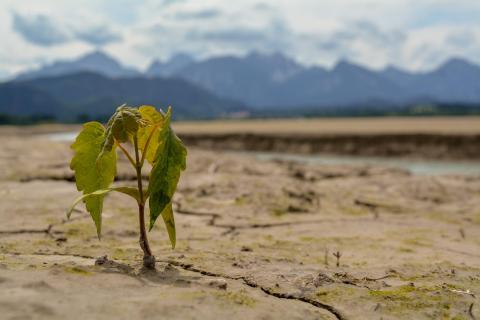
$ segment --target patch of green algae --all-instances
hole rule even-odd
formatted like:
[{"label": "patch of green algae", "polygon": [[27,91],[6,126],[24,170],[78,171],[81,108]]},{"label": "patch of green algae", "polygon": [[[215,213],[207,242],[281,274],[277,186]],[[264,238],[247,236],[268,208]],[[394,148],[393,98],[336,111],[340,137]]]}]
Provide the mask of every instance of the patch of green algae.
[{"label": "patch of green algae", "polygon": [[438,317],[438,319],[451,319],[451,311],[452,305],[459,298],[452,293],[444,290],[437,286],[416,287],[412,285],[404,285],[396,288],[385,290],[370,290],[369,295],[382,305],[382,306],[386,312],[394,314],[402,314],[416,312],[434,312]]},{"label": "patch of green algae", "polygon": [[480,211],[475,214],[474,215],[472,219],[472,222],[476,224],[480,224]]},{"label": "patch of green algae", "polygon": [[333,303],[346,297],[350,297],[355,295],[356,291],[358,291],[358,289],[350,287],[342,286],[338,285],[340,286],[336,286],[329,288],[322,288],[315,292],[315,297],[319,299],[319,301],[330,303],[331,302]]},{"label": "patch of green algae", "polygon": [[79,267],[74,266],[72,267],[65,267],[64,270],[66,272],[72,274],[85,276],[92,275],[93,273],[89,271]]},{"label": "patch of green algae", "polygon": [[258,301],[249,296],[245,289],[242,289],[238,291],[216,291],[211,293],[208,291],[201,290],[199,291],[194,291],[182,292],[177,298],[189,300],[195,299],[196,300],[201,300],[205,299],[209,297],[213,297],[220,300],[224,303],[232,303],[248,307],[253,307]]},{"label": "patch of green algae", "polygon": [[257,301],[254,298],[250,297],[244,289],[240,289],[242,290],[236,291],[215,292],[216,296],[227,301],[233,302],[233,303],[245,306],[252,307],[256,304]]}]

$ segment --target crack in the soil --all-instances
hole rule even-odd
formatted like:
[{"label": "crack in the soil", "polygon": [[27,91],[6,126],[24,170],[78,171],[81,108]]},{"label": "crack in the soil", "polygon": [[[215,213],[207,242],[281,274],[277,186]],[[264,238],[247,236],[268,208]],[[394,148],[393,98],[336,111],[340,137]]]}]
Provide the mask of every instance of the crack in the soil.
[{"label": "crack in the soil", "polygon": [[[86,214],[79,217],[68,219],[63,219],[59,222],[50,224],[45,228],[37,229],[22,229],[4,230],[0,230],[0,236],[3,235],[30,234],[44,234],[56,239],[55,235],[62,235],[66,234],[62,231],[53,230],[55,227],[66,224],[89,217],[90,216]],[[83,211],[76,209],[73,210],[83,213]]]},{"label": "crack in the soil", "polygon": [[43,252],[36,252],[28,254],[14,253],[10,253],[13,255],[20,255],[18,256],[25,255],[44,256],[60,256],[73,257],[86,259],[91,260],[93,260],[98,259],[92,256],[85,255],[72,253],[63,253],[55,252],[51,253]]},{"label": "crack in the soil", "polygon": [[[230,234],[240,229],[259,229],[281,227],[287,226],[302,225],[314,224],[329,223],[362,222],[391,223],[391,221],[384,221],[378,218],[370,218],[342,219],[344,218],[336,219],[318,219],[302,221],[291,221],[272,223],[256,223],[239,225],[231,224],[221,224],[217,223],[217,219],[221,218],[222,214],[211,212],[204,212],[186,209],[183,208],[181,203],[175,200],[175,212],[179,214],[185,215],[205,217],[209,217],[207,225],[219,228],[228,229],[221,234],[224,236]],[[411,224],[395,221],[394,224],[396,225],[411,226]]]},{"label": "crack in the soil", "polygon": [[50,224],[47,228],[41,229],[24,229],[4,230],[0,230],[0,235],[7,235],[20,234],[33,233],[37,233],[51,235],[52,233],[52,231],[53,225]]},{"label": "crack in the soil", "polygon": [[463,255],[473,257],[480,257],[480,255],[470,252],[469,252],[458,250],[453,249],[449,248],[442,247],[440,246],[432,245],[432,248],[445,251]]},{"label": "crack in the soil", "polygon": [[215,226],[216,219],[220,218],[221,215],[216,213],[204,212],[195,211],[191,210],[187,210],[183,208],[181,203],[177,201],[174,201],[175,207],[175,212],[180,214],[187,215],[205,217],[209,217],[210,219],[207,224],[208,225]]},{"label": "crack in the soil", "polygon": [[468,309],[468,313],[472,320],[476,320],[476,318],[473,312],[473,309],[474,303],[472,302],[469,307]]},{"label": "crack in the soil", "polygon": [[[231,234],[238,230],[255,229],[259,229],[279,227],[301,225],[346,222],[364,222],[387,223],[393,223],[390,221],[383,221],[379,218],[355,219],[320,219],[304,221],[295,221],[272,223],[257,223],[240,225],[228,224],[219,224],[215,221],[221,217],[220,213],[204,212],[183,209],[180,202],[175,202],[176,206],[175,212],[180,214],[187,215],[205,217],[211,217],[207,224],[214,227],[226,229],[221,235],[224,236]],[[472,253],[435,246],[434,248],[474,257],[480,257],[477,255]],[[397,221],[393,224],[398,225],[411,226],[410,224]],[[370,289],[366,285],[365,288]]]},{"label": "crack in the soil", "polygon": [[197,268],[191,264],[178,262],[173,260],[158,260],[156,261],[167,263],[176,266],[188,271],[195,272],[207,276],[222,278],[233,280],[240,280],[246,285],[253,288],[258,288],[267,295],[282,299],[295,300],[307,303],[313,306],[327,311],[334,315],[337,319],[342,320],[346,320],[345,315],[333,306],[328,304],[323,303],[313,299],[308,298],[304,296],[299,296],[287,293],[274,292],[269,288],[262,286],[258,284],[254,281],[244,276],[236,277],[226,275],[205,270]]}]

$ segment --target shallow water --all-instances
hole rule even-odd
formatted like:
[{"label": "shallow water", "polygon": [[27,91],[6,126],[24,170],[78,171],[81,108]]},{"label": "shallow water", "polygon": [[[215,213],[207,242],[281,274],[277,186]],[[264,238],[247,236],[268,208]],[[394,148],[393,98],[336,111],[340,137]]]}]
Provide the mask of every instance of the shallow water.
[{"label": "shallow water", "polygon": [[78,134],[78,132],[74,131],[76,132],[60,132],[45,134],[41,136],[44,137],[45,137],[53,141],[73,141],[76,137]]},{"label": "shallow water", "polygon": [[403,158],[395,157],[372,157],[350,156],[312,155],[298,155],[264,152],[253,152],[259,160],[272,160],[277,159],[294,161],[312,164],[341,165],[378,165],[399,168],[408,170],[414,174],[427,175],[450,174],[480,175],[480,162],[468,161],[441,161]]},{"label": "shallow water", "polygon": [[[400,168],[408,170],[414,174],[427,175],[458,174],[471,175],[480,175],[480,162],[476,161],[442,161],[401,158],[399,157],[372,157],[350,156],[338,156],[314,154],[315,155],[303,154],[297,155],[284,153],[270,152],[245,151],[241,154],[249,154],[253,155],[259,159],[266,161],[275,159],[293,161],[312,164],[341,165],[350,165],[354,166],[363,165],[377,165]],[[79,132],[60,132],[44,135],[53,141],[73,141]]]}]

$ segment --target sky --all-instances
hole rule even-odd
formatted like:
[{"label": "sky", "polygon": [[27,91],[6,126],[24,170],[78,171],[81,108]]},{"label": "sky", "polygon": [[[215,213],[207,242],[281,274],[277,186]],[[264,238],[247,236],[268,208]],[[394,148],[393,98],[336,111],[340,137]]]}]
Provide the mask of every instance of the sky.
[{"label": "sky", "polygon": [[340,60],[347,60],[376,70],[391,65],[413,71],[431,70],[452,57],[461,57],[480,64],[480,0],[472,0],[243,0],[239,1],[211,0],[113,0],[109,1],[93,0],[72,1],[68,0],[1,0],[0,5],[0,79],[57,60],[72,59],[97,49],[105,51],[125,65],[144,69],[155,59],[165,60],[177,53],[187,53],[198,59],[224,55],[244,55],[252,51],[267,53],[280,52],[306,65],[320,65],[331,67]]}]

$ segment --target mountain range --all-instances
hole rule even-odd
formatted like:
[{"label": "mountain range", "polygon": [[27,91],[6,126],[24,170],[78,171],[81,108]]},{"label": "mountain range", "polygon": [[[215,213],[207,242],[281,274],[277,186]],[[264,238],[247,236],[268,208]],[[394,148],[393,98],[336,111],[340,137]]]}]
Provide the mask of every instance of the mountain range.
[{"label": "mountain range", "polygon": [[273,113],[277,110],[294,110],[334,108],[340,109],[358,106],[373,106],[388,109],[419,103],[460,104],[480,104],[480,66],[459,58],[450,59],[436,69],[428,72],[414,73],[392,67],[377,71],[346,61],[340,61],[331,69],[318,66],[307,67],[279,53],[269,54],[251,53],[243,57],[224,56],[198,61],[186,54],[177,54],[167,61],[156,60],[143,72],[122,65],[104,53],[97,51],[71,61],[60,61],[19,75],[10,81],[0,85],[0,113],[29,114],[41,111],[54,114],[63,120],[67,114],[85,114],[95,116],[109,113],[114,106],[126,102],[133,104],[147,103],[164,106],[170,104],[179,109],[176,113],[182,118],[213,118],[243,111],[267,110]]},{"label": "mountain range", "polygon": [[0,85],[0,114],[5,114],[18,116],[41,115],[50,115],[61,121],[74,121],[80,119],[94,119],[105,120],[117,106],[126,103],[134,106],[141,105],[152,105],[166,109],[170,105],[175,106],[175,118],[180,119],[214,118],[223,117],[228,114],[244,110],[243,104],[232,100],[218,97],[204,89],[179,78],[148,78],[144,77],[112,78],[88,71],[84,71],[65,75],[10,82]]}]

